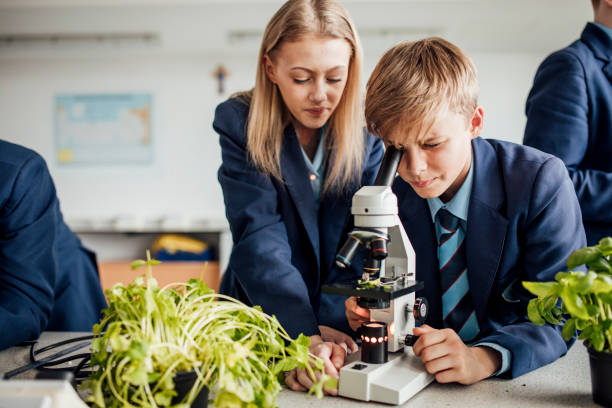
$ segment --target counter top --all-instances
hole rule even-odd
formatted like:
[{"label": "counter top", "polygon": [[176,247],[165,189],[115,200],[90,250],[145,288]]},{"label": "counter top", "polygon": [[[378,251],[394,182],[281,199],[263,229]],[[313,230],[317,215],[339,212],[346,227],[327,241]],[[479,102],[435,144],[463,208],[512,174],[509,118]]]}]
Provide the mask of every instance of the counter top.
[{"label": "counter top", "polygon": [[[495,378],[489,379],[470,386],[455,384],[439,384],[434,382],[415,396],[402,406],[409,407],[493,407],[497,408],[526,406],[531,407],[598,407],[592,402],[588,356],[587,350],[581,342],[574,345],[566,355],[554,363],[512,380],[506,380]],[[325,396],[322,401],[314,397],[309,397],[305,394],[284,389],[277,398],[277,406],[282,407],[304,408],[309,407],[318,408],[322,406],[336,408],[383,407],[388,405],[378,403],[357,401],[336,397]],[[0,352],[0,372],[5,372],[28,363],[29,347],[14,347]],[[41,346],[79,335],[75,333],[44,332],[40,340]],[[32,378],[34,373],[24,373],[19,377]]]}]

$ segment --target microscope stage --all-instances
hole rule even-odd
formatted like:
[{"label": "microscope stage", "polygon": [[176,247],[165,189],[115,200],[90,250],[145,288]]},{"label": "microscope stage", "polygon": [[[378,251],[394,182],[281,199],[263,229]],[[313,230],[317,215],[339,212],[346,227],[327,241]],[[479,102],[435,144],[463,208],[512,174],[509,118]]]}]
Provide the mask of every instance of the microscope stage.
[{"label": "microscope stage", "polygon": [[388,301],[422,289],[424,285],[422,281],[406,280],[407,281],[399,280],[392,285],[360,288],[359,279],[323,285],[322,292],[324,293],[348,296],[356,296],[373,299],[380,299]]}]

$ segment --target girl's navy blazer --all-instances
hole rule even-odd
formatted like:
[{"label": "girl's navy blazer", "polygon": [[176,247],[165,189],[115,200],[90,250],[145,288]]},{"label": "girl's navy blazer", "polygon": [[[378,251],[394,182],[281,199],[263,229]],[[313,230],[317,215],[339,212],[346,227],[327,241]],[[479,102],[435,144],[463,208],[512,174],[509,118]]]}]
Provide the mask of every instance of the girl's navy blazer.
[{"label": "girl's navy blazer", "polygon": [[260,305],[266,313],[274,314],[292,338],[301,333],[308,335],[320,334],[318,325],[327,325],[346,332],[351,332],[345,316],[344,297],[320,293],[322,284],[345,280],[361,275],[361,262],[355,262],[350,269],[343,270],[334,265],[335,254],[352,225],[350,210],[352,196],[361,186],[373,183],[384,152],[382,141],[364,132],[366,150],[361,179],[346,187],[343,192],[322,195],[318,217],[308,172],[295,131],[291,126],[286,128],[281,151],[281,170],[284,181],[280,181],[257,170],[248,158],[246,147],[246,124],[249,107],[244,101],[233,98],[219,105],[216,110],[213,126],[220,136],[222,163],[218,173],[234,244],[228,267],[222,279],[220,291],[252,305]]}]

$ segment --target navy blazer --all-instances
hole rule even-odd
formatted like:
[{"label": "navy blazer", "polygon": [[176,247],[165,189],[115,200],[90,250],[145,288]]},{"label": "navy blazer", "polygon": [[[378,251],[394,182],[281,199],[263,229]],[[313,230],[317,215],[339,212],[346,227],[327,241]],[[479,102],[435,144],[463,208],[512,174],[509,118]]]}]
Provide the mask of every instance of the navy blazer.
[{"label": "navy blazer", "polygon": [[603,30],[592,23],[588,23],[579,40],[567,47],[550,55],[539,67],[526,106],[527,122],[523,143],[560,157],[566,164],[575,187],[581,208],[589,245],[595,245],[602,237],[612,235],[612,62],[612,40]]},{"label": "navy blazer", "polygon": [[[290,125],[285,131],[281,153],[281,170],[284,182],[263,174],[247,159],[246,128],[249,106],[241,100],[231,99],[217,106],[213,126],[220,136],[222,163],[218,173],[234,244],[227,269],[222,279],[220,291],[251,305],[260,305],[266,313],[274,314],[292,338],[301,333],[308,335],[319,334],[318,325],[327,325],[346,332],[351,332],[345,315],[344,296],[321,294],[322,284],[346,280],[361,275],[361,262],[355,262],[355,266],[346,270],[339,269],[334,262],[336,252],[351,225],[349,216],[352,196],[361,185],[357,181],[340,193],[322,195],[318,217],[308,171],[295,130]],[[365,132],[366,148],[361,184],[372,184],[383,155],[382,142]]]},{"label": "navy blazer", "polygon": [[[512,367],[503,375],[515,377],[553,361],[566,353],[570,344],[563,341],[559,326],[537,326],[529,321],[526,314],[527,303],[531,297],[521,286],[522,281],[552,281],[556,273],[566,269],[565,262],[570,253],[586,244],[579,205],[567,171],[559,159],[531,148],[506,142],[477,138],[472,141],[474,168],[474,176],[468,212],[466,236],[466,247],[469,284],[481,333],[475,342],[490,342],[499,344],[512,352]],[[419,197],[409,185],[398,177],[392,187],[398,198],[400,217],[415,250],[417,279],[424,282],[424,289],[416,294],[428,298],[430,309],[427,323],[433,327],[442,328],[442,307],[434,224],[426,200]]]},{"label": "navy blazer", "polygon": [[101,310],[106,304],[101,288],[94,254],[83,247],[77,237],[64,223],[53,182],[43,159],[33,151],[17,145],[0,140],[0,334],[0,350],[27,340],[36,339],[43,330],[73,331],[89,331],[99,319]]}]

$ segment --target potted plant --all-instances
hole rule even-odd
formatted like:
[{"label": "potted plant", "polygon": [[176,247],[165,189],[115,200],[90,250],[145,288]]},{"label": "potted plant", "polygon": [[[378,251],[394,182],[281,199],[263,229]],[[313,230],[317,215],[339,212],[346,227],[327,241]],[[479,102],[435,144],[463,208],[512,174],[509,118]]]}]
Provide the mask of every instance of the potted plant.
[{"label": "potted plant", "polygon": [[[159,288],[151,272],[151,266],[160,263],[150,257],[147,251],[147,260],[134,261],[132,268],[147,266],[147,273],[126,286],[118,284],[106,292],[109,307],[104,310],[104,317],[94,328],[91,363],[93,370],[86,387],[91,393],[89,400],[95,407],[192,407],[206,406],[209,389],[214,396],[214,405],[218,407],[272,407],[281,388],[279,380],[283,373],[297,367],[305,368],[314,378],[314,372],[323,368],[322,361],[309,354],[309,338],[302,335],[292,340],[274,316],[267,315],[258,307],[249,307],[232,298],[214,293],[200,278]],[[321,397],[323,387],[336,387],[335,378],[323,374],[310,391]]]},{"label": "potted plant", "polygon": [[[608,237],[599,241],[598,245],[577,250],[570,255],[567,261],[568,272],[558,272],[553,282],[523,282],[524,287],[537,297],[531,300],[528,305],[528,316],[534,324],[542,325],[546,322],[562,326],[562,335],[566,341],[575,336],[577,330],[580,334],[578,338],[583,341],[589,352],[593,398],[596,403],[606,406],[612,406],[612,389],[609,382],[612,377],[612,267],[610,263],[612,252],[612,238]],[[586,271],[574,270],[581,265],[586,266]]]}]

